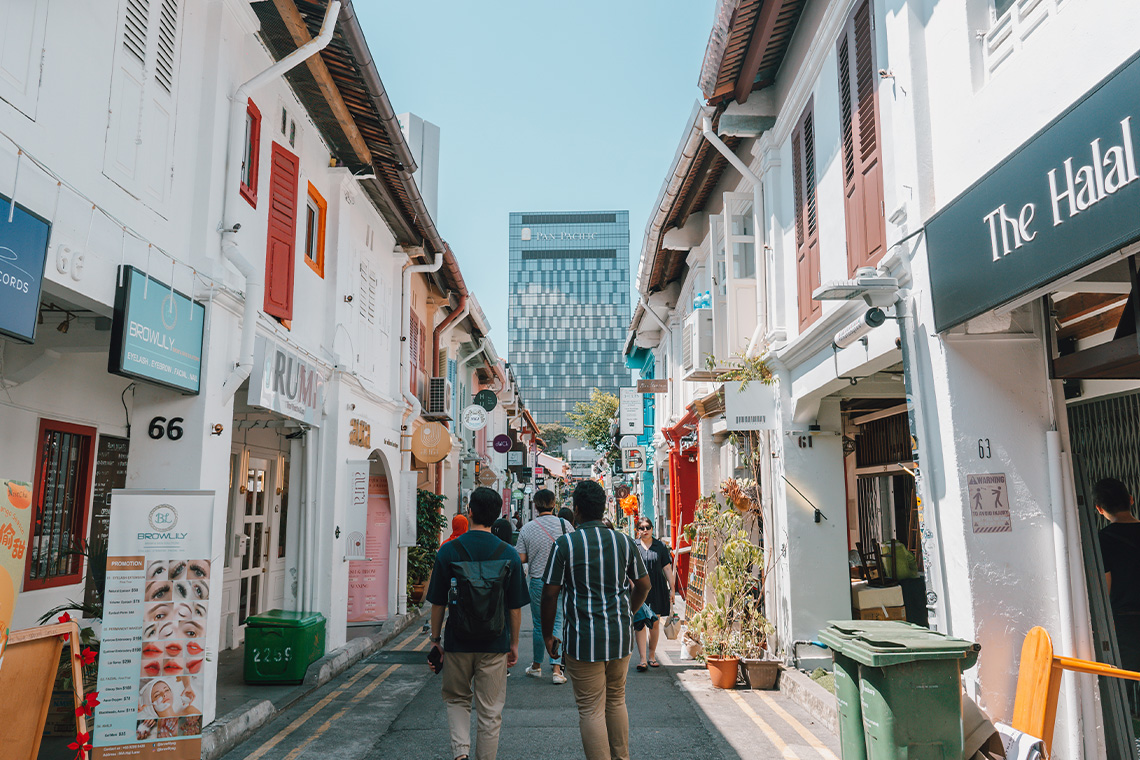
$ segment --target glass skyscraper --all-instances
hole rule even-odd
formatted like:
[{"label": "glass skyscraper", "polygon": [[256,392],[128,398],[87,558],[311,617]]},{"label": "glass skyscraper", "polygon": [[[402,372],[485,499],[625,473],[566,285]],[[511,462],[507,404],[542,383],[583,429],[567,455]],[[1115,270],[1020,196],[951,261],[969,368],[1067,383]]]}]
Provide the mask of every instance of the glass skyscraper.
[{"label": "glass skyscraper", "polygon": [[592,387],[616,394],[619,388],[631,385],[630,372],[624,365],[623,345],[630,319],[629,211],[541,213],[516,212],[510,213],[509,264],[509,358],[528,408],[540,425],[552,422],[568,424],[566,413],[573,410],[577,402],[588,401]]}]

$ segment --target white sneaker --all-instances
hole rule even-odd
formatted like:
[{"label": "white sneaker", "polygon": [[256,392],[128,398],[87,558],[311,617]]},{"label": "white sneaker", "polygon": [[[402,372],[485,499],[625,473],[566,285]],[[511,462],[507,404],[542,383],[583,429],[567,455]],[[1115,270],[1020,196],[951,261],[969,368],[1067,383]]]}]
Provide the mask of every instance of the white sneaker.
[{"label": "white sneaker", "polygon": [[568,681],[566,677],[562,672],[557,672],[552,675],[552,682],[555,684],[564,684]]},{"label": "white sneaker", "polygon": [[530,677],[541,678],[542,674],[541,666],[536,667],[532,665],[526,668],[525,675]]}]

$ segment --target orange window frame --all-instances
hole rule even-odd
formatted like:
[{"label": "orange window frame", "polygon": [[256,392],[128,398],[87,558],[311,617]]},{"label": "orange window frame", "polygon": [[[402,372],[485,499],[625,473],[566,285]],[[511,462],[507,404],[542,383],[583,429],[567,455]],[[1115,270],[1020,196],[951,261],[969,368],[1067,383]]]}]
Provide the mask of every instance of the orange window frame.
[{"label": "orange window frame", "polygon": [[317,208],[316,231],[316,259],[311,258],[309,254],[311,246],[310,233],[308,225],[308,210],[306,205],[305,243],[304,254],[305,263],[320,277],[324,278],[325,244],[325,237],[327,210],[327,202],[311,182],[308,182],[308,198]]},{"label": "orange window frame", "polygon": [[257,200],[260,142],[260,132],[262,117],[259,110],[250,98],[247,105],[247,115],[250,120],[250,130],[248,144],[250,158],[249,163],[249,176],[250,180],[248,185],[239,179],[240,193],[252,207],[256,208]]}]

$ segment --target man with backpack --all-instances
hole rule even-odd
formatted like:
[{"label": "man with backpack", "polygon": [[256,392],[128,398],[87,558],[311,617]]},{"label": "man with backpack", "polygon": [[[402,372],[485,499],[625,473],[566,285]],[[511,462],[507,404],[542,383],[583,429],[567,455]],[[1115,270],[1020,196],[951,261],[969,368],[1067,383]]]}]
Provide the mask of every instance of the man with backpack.
[{"label": "man with backpack", "polygon": [[[470,749],[470,712],[473,698],[478,716],[476,754],[478,760],[496,759],[508,668],[517,662],[522,607],[529,603],[521,562],[515,549],[492,534],[491,527],[502,511],[502,497],[492,489],[480,487],[470,497],[471,530],[439,548],[426,597],[431,606],[431,639],[433,646],[430,659],[443,671],[442,695],[447,708],[453,754],[456,760],[468,760]],[[447,613],[446,636],[441,640],[445,609]]]},{"label": "man with backpack", "polygon": [[[541,597],[543,585],[542,579],[552,546],[558,537],[574,530],[572,525],[553,514],[556,499],[554,493],[546,488],[535,493],[533,498],[538,517],[524,525],[519,534],[517,547],[521,560],[528,565],[529,588],[533,629],[532,636],[533,657],[531,666],[526,669],[525,675],[538,678],[542,677],[542,664],[546,650],[542,636],[541,615]],[[566,678],[562,671],[562,657],[551,657],[552,681],[556,684],[566,684]],[[559,606],[554,623],[555,635],[561,636],[562,626],[562,612]]]}]

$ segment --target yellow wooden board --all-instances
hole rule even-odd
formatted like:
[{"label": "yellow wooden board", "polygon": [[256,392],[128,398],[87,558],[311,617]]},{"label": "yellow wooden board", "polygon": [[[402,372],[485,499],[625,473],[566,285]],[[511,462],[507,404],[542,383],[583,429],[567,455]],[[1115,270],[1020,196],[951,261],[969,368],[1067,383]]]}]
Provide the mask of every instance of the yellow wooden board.
[{"label": "yellow wooden board", "polygon": [[[36,760],[43,732],[64,642],[61,635],[68,634],[72,656],[72,674],[76,691],[83,694],[82,668],[78,659],[78,626],[73,622],[68,622],[11,632],[0,673],[0,758],[7,760]],[[87,733],[86,718],[81,715],[76,717],[76,733]]]}]

